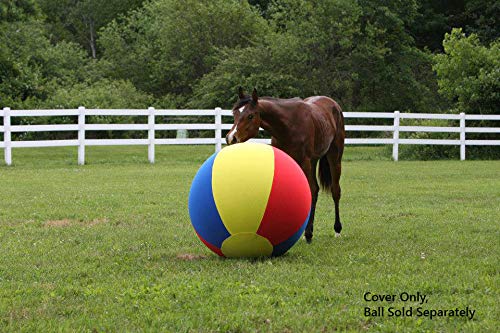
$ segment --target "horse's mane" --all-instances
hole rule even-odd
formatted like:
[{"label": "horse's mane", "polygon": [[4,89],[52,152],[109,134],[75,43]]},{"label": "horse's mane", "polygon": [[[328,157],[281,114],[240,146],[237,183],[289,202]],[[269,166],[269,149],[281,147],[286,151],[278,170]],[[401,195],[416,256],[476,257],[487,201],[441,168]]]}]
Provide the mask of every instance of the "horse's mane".
[{"label": "horse's mane", "polygon": [[240,99],[234,104],[232,109],[234,110],[238,109],[252,101],[252,100],[251,96],[247,95],[244,98]]},{"label": "horse's mane", "polygon": [[[265,96],[263,97],[259,97],[259,99],[272,102],[279,105],[284,105],[290,103],[298,102],[303,100],[301,98],[297,97],[286,99],[271,97]],[[234,109],[232,110],[238,109],[247,104],[251,102],[252,102],[252,97],[248,95],[247,95],[243,98],[238,100],[234,105],[232,109]]]}]

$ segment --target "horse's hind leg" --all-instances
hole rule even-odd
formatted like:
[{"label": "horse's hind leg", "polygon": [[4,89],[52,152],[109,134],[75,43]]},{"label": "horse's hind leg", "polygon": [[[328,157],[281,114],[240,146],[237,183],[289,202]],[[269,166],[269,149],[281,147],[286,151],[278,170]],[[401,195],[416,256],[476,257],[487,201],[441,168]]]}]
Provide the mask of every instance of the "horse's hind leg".
[{"label": "horse's hind leg", "polygon": [[311,192],[312,199],[311,208],[309,219],[306,228],[305,232],[305,236],[307,243],[311,243],[313,235],[314,223],[316,204],[318,196],[319,188],[316,178],[316,172],[317,160],[313,160],[309,162],[305,161],[306,165],[301,166],[307,177],[309,184]]},{"label": "horse's hind leg", "polygon": [[335,206],[335,220],[334,229],[336,233],[336,237],[340,236],[340,233],[342,229],[342,225],[340,220],[339,205],[341,194],[340,180],[341,172],[341,161],[343,153],[343,145],[336,145],[336,142],[333,142],[327,154],[330,170],[332,177],[332,183],[331,190],[332,196]]}]

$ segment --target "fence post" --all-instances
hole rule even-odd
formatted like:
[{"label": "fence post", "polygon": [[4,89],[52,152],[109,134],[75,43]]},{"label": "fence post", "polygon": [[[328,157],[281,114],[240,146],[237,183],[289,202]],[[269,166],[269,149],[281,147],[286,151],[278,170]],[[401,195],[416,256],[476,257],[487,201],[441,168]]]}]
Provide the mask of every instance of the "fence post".
[{"label": "fence post", "polygon": [[216,144],[215,151],[218,152],[221,150],[222,146],[222,117],[221,115],[222,111],[220,107],[215,108],[215,138]]},{"label": "fence post", "polygon": [[85,163],[85,107],[81,106],[78,109],[79,112],[78,117],[78,165],[84,165]]},{"label": "fence post", "polygon": [[465,113],[460,113],[460,158],[462,161],[466,159],[466,155],[465,148],[466,150],[465,143],[465,135],[466,137],[465,128]]},{"label": "fence post", "polygon": [[148,142],[149,140],[148,147],[148,158],[149,162],[153,164],[155,161],[155,108],[153,107],[149,107],[148,110]]},{"label": "fence post", "polygon": [[400,116],[400,112],[395,110],[394,115],[394,120],[393,139],[393,151],[392,156],[394,161],[398,161],[399,140],[399,136]]},{"label": "fence post", "polygon": [[10,166],[12,163],[12,158],[11,137],[11,131],[10,127],[11,125],[10,108],[8,107],[3,108],[4,114],[3,118],[4,134],[4,149],[5,161],[6,165]]}]

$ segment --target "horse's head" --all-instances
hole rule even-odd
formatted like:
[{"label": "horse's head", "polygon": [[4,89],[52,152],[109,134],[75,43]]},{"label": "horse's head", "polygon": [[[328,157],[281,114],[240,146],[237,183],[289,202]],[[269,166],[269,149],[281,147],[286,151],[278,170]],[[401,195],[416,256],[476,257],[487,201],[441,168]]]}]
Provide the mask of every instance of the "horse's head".
[{"label": "horse's head", "polygon": [[244,142],[257,135],[261,122],[260,110],[259,109],[257,92],[255,87],[253,91],[252,96],[246,95],[240,86],[238,93],[238,100],[233,107],[232,111],[234,116],[234,124],[226,137],[226,141],[228,145]]}]

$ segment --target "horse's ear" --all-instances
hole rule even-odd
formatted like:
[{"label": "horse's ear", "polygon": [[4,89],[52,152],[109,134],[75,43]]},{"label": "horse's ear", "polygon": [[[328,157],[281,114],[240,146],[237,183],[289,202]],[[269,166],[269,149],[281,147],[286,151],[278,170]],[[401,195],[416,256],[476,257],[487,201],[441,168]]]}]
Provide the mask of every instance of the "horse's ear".
[{"label": "horse's ear", "polygon": [[258,97],[256,88],[254,88],[252,94],[252,99],[254,103],[257,103],[258,101]]},{"label": "horse's ear", "polygon": [[244,92],[243,87],[239,86],[238,91],[238,95],[239,99],[244,99],[245,97],[245,96]]}]

